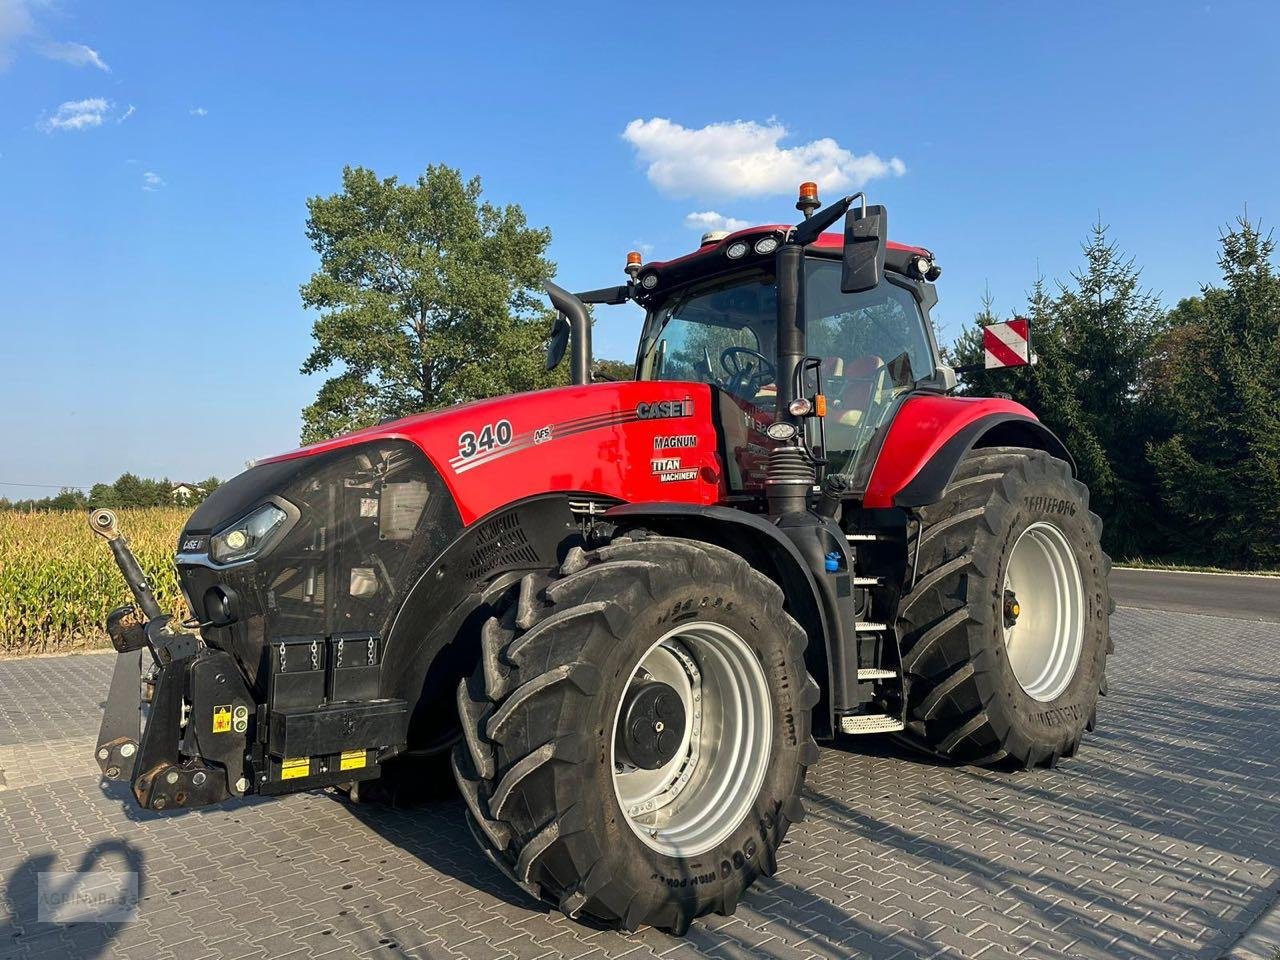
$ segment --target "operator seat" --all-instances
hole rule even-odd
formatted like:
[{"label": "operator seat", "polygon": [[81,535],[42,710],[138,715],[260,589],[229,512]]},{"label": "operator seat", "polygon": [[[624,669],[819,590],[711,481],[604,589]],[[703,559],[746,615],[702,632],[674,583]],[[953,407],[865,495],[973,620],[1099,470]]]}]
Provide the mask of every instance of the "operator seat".
[{"label": "operator seat", "polygon": [[881,370],[886,366],[881,357],[874,355],[863,355],[843,364],[843,385],[836,404],[837,410],[835,422],[843,426],[856,427],[862,423],[873,402],[881,398],[876,394],[877,386],[882,380]]}]

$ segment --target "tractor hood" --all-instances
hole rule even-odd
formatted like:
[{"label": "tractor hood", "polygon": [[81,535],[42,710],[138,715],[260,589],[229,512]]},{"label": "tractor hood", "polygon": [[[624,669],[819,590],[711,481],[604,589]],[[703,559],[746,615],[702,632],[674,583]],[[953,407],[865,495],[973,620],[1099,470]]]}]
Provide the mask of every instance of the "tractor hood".
[{"label": "tractor hood", "polygon": [[467,525],[513,503],[552,491],[627,501],[719,502],[726,491],[709,386],[677,382],[625,382],[566,387],[481,401],[387,423],[262,461],[223,485],[195,510],[182,534],[176,559],[182,588],[211,645],[231,650],[252,675],[271,639],[283,636],[385,635],[408,589]]}]

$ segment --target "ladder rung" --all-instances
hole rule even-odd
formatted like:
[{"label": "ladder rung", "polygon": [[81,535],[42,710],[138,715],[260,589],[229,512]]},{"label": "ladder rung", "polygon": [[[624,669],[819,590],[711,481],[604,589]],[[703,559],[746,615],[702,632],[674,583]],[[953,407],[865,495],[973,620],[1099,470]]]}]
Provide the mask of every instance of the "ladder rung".
[{"label": "ladder rung", "polygon": [[898,718],[887,715],[874,715],[846,716],[840,717],[840,729],[847,734],[867,734],[902,731],[905,725]]},{"label": "ladder rung", "polygon": [[887,624],[866,621],[857,623],[855,628],[857,632],[877,632],[887,630]]},{"label": "ladder rung", "polygon": [[862,668],[858,670],[857,675],[859,681],[896,678],[898,676],[897,671],[877,668]]},{"label": "ladder rung", "polygon": [[879,577],[858,577],[856,576],[851,579],[854,586],[880,586],[883,582],[883,578]]}]

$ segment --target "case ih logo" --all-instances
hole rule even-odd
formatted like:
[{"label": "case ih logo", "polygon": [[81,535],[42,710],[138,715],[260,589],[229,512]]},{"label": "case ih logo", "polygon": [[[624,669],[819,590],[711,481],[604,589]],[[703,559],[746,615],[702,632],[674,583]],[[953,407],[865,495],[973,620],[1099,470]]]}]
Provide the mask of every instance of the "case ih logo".
[{"label": "case ih logo", "polygon": [[637,417],[642,420],[684,417],[694,416],[694,403],[691,399],[687,398],[683,400],[667,400],[651,402],[642,402],[637,405],[636,412]]}]

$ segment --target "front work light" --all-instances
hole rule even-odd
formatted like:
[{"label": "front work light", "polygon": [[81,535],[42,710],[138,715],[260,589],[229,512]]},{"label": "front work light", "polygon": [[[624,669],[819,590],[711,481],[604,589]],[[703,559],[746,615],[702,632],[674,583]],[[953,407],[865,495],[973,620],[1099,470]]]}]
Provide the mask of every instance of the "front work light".
[{"label": "front work light", "polygon": [[779,242],[777,238],[773,236],[767,236],[755,242],[754,249],[757,254],[762,255],[766,255],[772,253],[777,249]]},{"label": "front work light", "polygon": [[746,242],[740,240],[730,245],[726,251],[726,256],[731,259],[738,259],[745,255],[749,248]]},{"label": "front work light", "polygon": [[210,540],[210,558],[217,563],[231,563],[249,559],[256,555],[270,538],[288,518],[286,512],[276,505],[268,502],[245,517],[214,535]]}]

